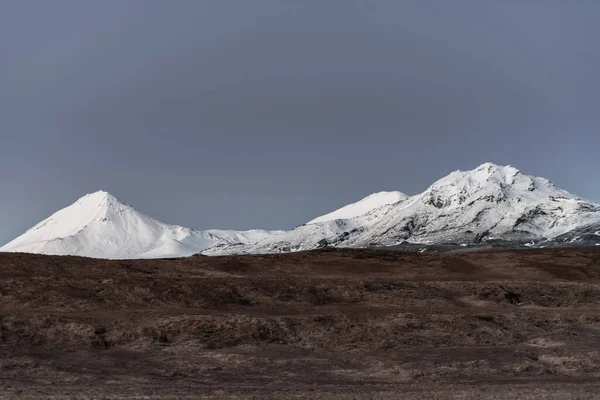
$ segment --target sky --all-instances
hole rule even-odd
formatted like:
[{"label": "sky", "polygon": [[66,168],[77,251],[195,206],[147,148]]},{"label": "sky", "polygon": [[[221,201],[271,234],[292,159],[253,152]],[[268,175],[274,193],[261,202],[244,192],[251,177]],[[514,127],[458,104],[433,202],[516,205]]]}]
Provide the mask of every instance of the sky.
[{"label": "sky", "polygon": [[588,199],[600,201],[600,23],[600,1],[534,0],[505,1],[335,0],[160,0],[0,0],[0,244],[7,242],[44,218],[88,193],[103,189],[158,220],[199,229],[290,228],[379,190],[398,190],[415,195],[452,170],[472,169],[487,161],[517,167],[528,174],[546,177],[558,186]]}]

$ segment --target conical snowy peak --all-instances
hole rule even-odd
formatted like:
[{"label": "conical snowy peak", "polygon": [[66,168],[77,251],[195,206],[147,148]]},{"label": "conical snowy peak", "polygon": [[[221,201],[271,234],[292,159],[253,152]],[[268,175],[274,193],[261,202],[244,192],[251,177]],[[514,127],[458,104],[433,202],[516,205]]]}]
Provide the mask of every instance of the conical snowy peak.
[{"label": "conical snowy peak", "polygon": [[115,197],[109,193],[101,190],[93,193],[87,194],[75,202],[72,206],[77,206],[81,208],[93,209],[94,208],[106,210],[111,209],[121,209],[130,208],[132,207],[122,202]]},{"label": "conical snowy peak", "polygon": [[238,243],[247,240],[258,240],[270,235],[269,231],[238,232],[234,231],[197,231],[179,226],[165,224],[143,214],[103,190],[84,196],[71,205],[55,213],[0,249],[0,251],[66,255],[77,255],[101,258],[148,258],[188,256],[206,249],[217,243]]},{"label": "conical snowy peak", "polygon": [[122,212],[129,207],[124,204],[120,203],[117,199],[108,193],[103,191],[99,191],[84,196],[71,205],[55,213],[29,230],[26,234],[7,245],[17,245],[24,242],[35,242],[40,240],[44,241],[50,239],[63,238],[75,235],[91,223],[95,221],[99,222],[103,222],[106,218],[109,212],[117,213]]}]

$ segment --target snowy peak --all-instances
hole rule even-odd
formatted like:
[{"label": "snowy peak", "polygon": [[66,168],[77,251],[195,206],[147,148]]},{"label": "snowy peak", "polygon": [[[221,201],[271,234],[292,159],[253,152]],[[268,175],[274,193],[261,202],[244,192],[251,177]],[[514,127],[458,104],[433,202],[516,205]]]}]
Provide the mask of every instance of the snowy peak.
[{"label": "snowy peak", "polygon": [[558,189],[547,179],[524,174],[518,169],[512,166],[501,166],[491,163],[485,163],[475,169],[466,171],[458,170],[435,182],[429,189],[435,189],[455,187],[468,191],[472,191],[483,188],[497,187],[531,191],[536,190],[541,190],[545,192],[552,191],[557,191],[564,194],[569,192]]},{"label": "snowy peak", "polygon": [[63,238],[76,234],[94,221],[101,222],[106,222],[108,214],[114,214],[121,213],[130,208],[108,193],[103,191],[99,191],[84,196],[71,205],[58,211],[32,228],[27,232],[29,240],[46,240],[49,238]]},{"label": "snowy peak", "polygon": [[475,169],[467,171],[458,170],[435,182],[432,186],[434,188],[439,187],[452,186],[475,187],[492,183],[512,184],[520,171],[512,166],[499,166],[492,163],[485,163]]},{"label": "snowy peak", "polygon": [[191,235],[191,230],[185,228],[167,225],[146,216],[104,191],[99,191],[84,196],[69,206],[58,211],[29,230],[24,234],[3,247],[2,251],[13,251],[52,254],[68,254],[107,258],[126,258],[142,256],[146,253],[157,248],[180,247],[178,241]]},{"label": "snowy peak", "polygon": [[348,219],[360,216],[370,212],[375,209],[402,201],[408,197],[406,194],[398,191],[384,191],[372,194],[356,202],[343,207],[332,212],[309,221],[308,224],[320,223],[340,219]]},{"label": "snowy peak", "polygon": [[557,188],[547,179],[527,175],[513,167],[486,163],[471,171],[456,171],[439,180],[422,193],[390,207],[383,216],[374,213],[367,215],[372,225],[363,239],[383,244],[391,244],[404,240],[433,243],[450,242],[476,242],[489,239],[520,240],[536,238],[553,238],[580,227],[595,224],[600,220],[597,206],[565,191]]},{"label": "snowy peak", "polygon": [[426,192],[445,192],[449,194],[462,193],[472,193],[484,189],[498,188],[502,189],[514,185],[517,180],[531,182],[531,177],[524,175],[516,168],[509,166],[499,166],[490,163],[486,163],[473,170],[467,171],[456,171],[441,179],[432,184]]},{"label": "snowy peak", "polygon": [[87,194],[76,201],[73,205],[78,207],[90,209],[95,208],[100,209],[107,210],[111,208],[124,208],[131,207],[120,201],[115,197],[109,193],[101,190],[93,193]]},{"label": "snowy peak", "polygon": [[467,171],[456,171],[437,181],[420,195],[422,202],[439,209],[460,206],[468,200],[470,205],[474,201],[483,200],[501,202],[516,198],[529,201],[537,201],[551,196],[577,198],[571,194],[557,188],[546,179],[530,176],[522,173],[516,168],[509,166],[500,166],[490,163],[486,163],[473,170]]},{"label": "snowy peak", "polygon": [[84,196],[69,206],[55,213],[0,249],[0,251],[63,255],[75,255],[100,258],[157,258],[190,256],[217,244],[239,245],[258,241],[281,232],[256,230],[250,231],[236,231],[222,230],[200,231],[180,226],[166,224],[145,215],[105,191],[99,191]]}]

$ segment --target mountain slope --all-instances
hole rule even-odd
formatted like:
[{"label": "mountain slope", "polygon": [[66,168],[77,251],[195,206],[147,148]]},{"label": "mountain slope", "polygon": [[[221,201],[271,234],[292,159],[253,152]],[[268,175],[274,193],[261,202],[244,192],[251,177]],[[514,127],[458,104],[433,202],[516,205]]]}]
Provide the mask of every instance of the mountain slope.
[{"label": "mountain slope", "polygon": [[387,192],[383,192],[375,193],[368,196],[355,203],[350,204],[325,215],[316,218],[308,222],[308,224],[318,223],[340,219],[348,219],[360,216],[380,207],[396,203],[405,199],[408,197],[406,194],[396,191]]},{"label": "mountain slope", "polygon": [[206,249],[219,242],[235,243],[262,240],[272,232],[258,230],[245,232],[227,231],[198,231],[184,227],[165,224],[139,212],[132,207],[121,202],[107,192],[100,191],[83,197],[70,206],[55,213],[0,249],[7,252],[21,252],[62,255],[76,255],[100,258],[151,258],[189,256]]},{"label": "mountain slope", "polygon": [[[577,239],[576,231],[588,238],[599,232],[600,216],[600,204],[587,201],[556,187],[545,179],[527,175],[513,167],[486,163],[471,171],[456,171],[439,180],[422,193],[372,210],[364,214],[345,219],[310,222],[284,234],[270,237],[260,242],[236,248],[234,252],[261,253],[307,250],[324,246],[347,247],[363,247],[373,245],[394,245],[406,241],[416,243],[434,244],[449,243],[478,243],[495,239],[519,242],[552,239],[567,241]],[[208,249],[205,254],[215,254],[217,250],[224,253],[233,252],[232,248]]]}]

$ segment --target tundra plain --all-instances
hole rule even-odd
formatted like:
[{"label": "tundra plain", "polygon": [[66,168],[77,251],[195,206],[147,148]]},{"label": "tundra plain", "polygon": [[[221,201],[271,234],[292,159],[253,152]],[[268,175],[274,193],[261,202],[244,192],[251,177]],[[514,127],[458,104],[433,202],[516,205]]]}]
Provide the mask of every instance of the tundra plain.
[{"label": "tundra plain", "polygon": [[106,260],[75,257],[0,253],[0,397],[8,398],[273,399],[420,399],[596,398],[600,390],[600,247],[550,249],[429,252],[421,253],[392,250],[320,250],[287,254],[140,260]]}]

